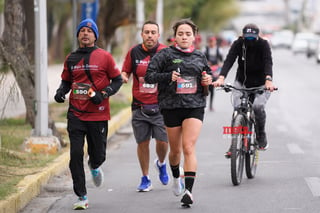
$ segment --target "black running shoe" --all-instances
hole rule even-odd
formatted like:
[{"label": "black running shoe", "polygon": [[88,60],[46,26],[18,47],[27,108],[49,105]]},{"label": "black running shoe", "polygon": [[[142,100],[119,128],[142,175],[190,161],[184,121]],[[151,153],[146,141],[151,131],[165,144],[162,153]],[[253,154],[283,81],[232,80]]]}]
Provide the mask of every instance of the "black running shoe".
[{"label": "black running shoe", "polygon": [[259,150],[263,151],[267,150],[268,146],[269,146],[267,140],[266,133],[264,131],[260,131],[262,132],[258,134],[256,140],[257,138],[259,149]]},{"label": "black running shoe", "polygon": [[266,144],[265,144],[262,146],[259,145],[259,150],[262,151],[266,151],[268,149],[269,145],[267,142]]},{"label": "black running shoe", "polygon": [[181,202],[183,207],[185,207],[189,208],[192,203],[193,205],[193,199],[192,195],[189,190],[185,190],[185,191],[182,197]]}]

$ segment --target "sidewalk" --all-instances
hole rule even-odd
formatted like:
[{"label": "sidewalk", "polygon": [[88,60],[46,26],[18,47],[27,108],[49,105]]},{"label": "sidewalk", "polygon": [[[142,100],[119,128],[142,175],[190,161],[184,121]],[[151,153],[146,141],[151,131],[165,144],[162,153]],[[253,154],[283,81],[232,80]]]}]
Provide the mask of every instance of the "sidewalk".
[{"label": "sidewalk", "polygon": [[[40,194],[41,187],[45,184],[54,176],[62,172],[68,168],[69,158],[69,150],[65,150],[62,154],[39,173],[27,176],[23,180],[18,183],[17,188],[17,192],[10,196],[5,200],[0,200],[0,213],[14,213],[18,212],[22,209],[35,197]],[[108,135],[108,139],[115,134],[120,127],[128,123],[131,116],[131,109],[132,108],[128,107],[112,118],[109,122]]]}]

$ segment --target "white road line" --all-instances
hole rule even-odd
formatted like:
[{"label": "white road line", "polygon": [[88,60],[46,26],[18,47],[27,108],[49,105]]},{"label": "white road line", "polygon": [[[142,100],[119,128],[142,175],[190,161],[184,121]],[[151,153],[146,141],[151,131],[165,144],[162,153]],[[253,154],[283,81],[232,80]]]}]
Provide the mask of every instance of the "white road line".
[{"label": "white road line", "polygon": [[306,180],[307,184],[313,195],[314,196],[320,196],[320,178],[316,177],[305,177],[305,182]]},{"label": "white road line", "polygon": [[287,144],[287,146],[291,154],[304,154],[304,152],[300,147],[299,145],[293,143],[291,144]]}]

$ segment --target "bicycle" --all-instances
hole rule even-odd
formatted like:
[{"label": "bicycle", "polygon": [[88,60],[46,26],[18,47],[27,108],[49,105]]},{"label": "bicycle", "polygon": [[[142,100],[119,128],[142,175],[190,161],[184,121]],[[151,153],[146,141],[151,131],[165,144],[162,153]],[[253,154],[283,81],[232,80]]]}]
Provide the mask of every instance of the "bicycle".
[{"label": "bicycle", "polygon": [[266,89],[263,87],[243,88],[239,88],[235,87],[230,84],[227,84],[220,86],[227,92],[234,90],[240,91],[242,93],[240,106],[234,109],[232,117],[231,128],[231,133],[232,137],[230,150],[231,154],[231,177],[233,185],[238,185],[242,182],[244,164],[246,169],[246,176],[250,179],[254,178],[256,173],[259,155],[259,149],[258,144],[256,138],[256,134],[255,127],[256,125],[254,113],[252,106],[255,94],[262,94]]}]

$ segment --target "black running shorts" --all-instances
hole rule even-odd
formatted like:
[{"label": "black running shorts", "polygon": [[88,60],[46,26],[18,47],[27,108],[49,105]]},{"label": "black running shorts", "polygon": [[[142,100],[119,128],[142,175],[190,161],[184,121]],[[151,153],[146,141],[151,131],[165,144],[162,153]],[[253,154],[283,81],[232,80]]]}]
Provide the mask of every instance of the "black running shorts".
[{"label": "black running shorts", "polygon": [[203,121],[204,117],[204,108],[179,108],[175,109],[162,109],[161,112],[163,116],[165,125],[168,127],[173,127],[182,126],[182,122],[186,119],[191,118],[195,118],[200,120]]}]

